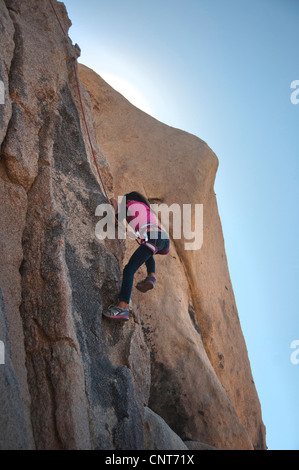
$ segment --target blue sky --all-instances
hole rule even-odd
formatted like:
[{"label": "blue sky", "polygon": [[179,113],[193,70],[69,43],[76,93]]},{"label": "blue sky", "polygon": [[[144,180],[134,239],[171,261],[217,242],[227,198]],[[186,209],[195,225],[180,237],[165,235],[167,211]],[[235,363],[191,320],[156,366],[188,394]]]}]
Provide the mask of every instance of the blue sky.
[{"label": "blue sky", "polygon": [[264,422],[267,428],[267,442],[269,449],[299,449],[299,408],[298,404],[299,366],[291,363],[291,342],[299,339],[298,302],[298,239],[299,105],[291,102],[291,82],[299,79],[298,53],[299,35],[299,0],[93,0],[65,0],[73,24],[70,35],[74,43],[78,43],[82,52],[79,61],[92,68],[136,105],[164,123],[196,135],[206,141],[217,155],[220,163],[215,185],[230,271],[240,318],[255,381],[261,403]]}]

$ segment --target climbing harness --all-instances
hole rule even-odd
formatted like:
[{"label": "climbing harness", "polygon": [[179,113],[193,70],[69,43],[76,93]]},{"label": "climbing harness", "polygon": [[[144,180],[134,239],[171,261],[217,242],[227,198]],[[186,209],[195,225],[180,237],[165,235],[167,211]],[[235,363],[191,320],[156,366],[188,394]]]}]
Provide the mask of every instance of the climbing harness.
[{"label": "climbing harness", "polygon": [[145,246],[148,248],[155,254],[165,255],[169,253],[170,249],[169,246],[167,249],[163,250],[159,250],[157,246],[155,244],[148,240],[148,239],[147,235],[145,239],[141,239],[141,241],[140,243],[137,239],[138,244],[141,245]]},{"label": "climbing harness", "polygon": [[156,254],[165,255],[169,253],[170,249],[169,246],[167,249],[163,250],[159,250],[155,244],[148,240],[147,231],[148,230],[141,230],[143,229],[147,229],[151,227],[157,228],[165,232],[165,230],[155,223],[144,223],[139,229],[136,233],[137,237],[142,241],[139,241],[136,237],[136,240],[139,245],[143,245],[150,249],[153,253],[154,254]]}]

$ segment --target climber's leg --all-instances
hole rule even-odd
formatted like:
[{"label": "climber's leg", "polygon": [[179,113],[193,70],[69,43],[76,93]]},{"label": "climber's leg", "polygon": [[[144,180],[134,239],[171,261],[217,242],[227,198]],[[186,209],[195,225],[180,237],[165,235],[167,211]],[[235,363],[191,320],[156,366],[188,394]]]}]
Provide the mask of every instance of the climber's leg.
[{"label": "climber's leg", "polygon": [[154,273],[149,274],[144,280],[140,281],[136,286],[136,288],[140,291],[144,293],[154,288],[156,281],[156,277]]},{"label": "climber's leg", "polygon": [[111,305],[108,308],[103,310],[103,315],[114,320],[123,321],[128,321],[129,319],[129,310],[126,308],[119,308],[121,307]]},{"label": "climber's leg", "polygon": [[[123,273],[123,277],[121,289],[119,296],[119,302],[118,306],[122,306],[123,307],[126,303],[128,306],[130,299],[132,290],[134,275],[141,265],[145,263],[152,257],[152,253],[150,249],[145,246],[140,245],[136,251],[132,255],[128,263],[125,267]],[[154,265],[151,263],[151,268]]]},{"label": "climber's leg", "polygon": [[146,264],[147,272],[148,276],[155,275],[155,262],[153,254],[148,258],[148,259],[145,264]]}]

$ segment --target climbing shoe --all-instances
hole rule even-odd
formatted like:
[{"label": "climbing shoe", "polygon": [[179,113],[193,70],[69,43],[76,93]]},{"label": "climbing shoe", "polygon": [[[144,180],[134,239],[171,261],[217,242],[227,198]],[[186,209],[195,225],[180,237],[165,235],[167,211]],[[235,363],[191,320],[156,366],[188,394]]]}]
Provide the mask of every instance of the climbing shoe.
[{"label": "climbing shoe", "polygon": [[112,306],[112,305],[107,308],[109,309],[104,309],[103,312],[102,312],[105,317],[110,318],[117,321],[128,321],[129,319],[129,310],[127,309],[123,309],[117,306]]},{"label": "climbing shoe", "polygon": [[154,288],[156,281],[156,277],[152,276],[147,276],[144,280],[139,282],[136,286],[137,289],[142,292],[146,292]]}]

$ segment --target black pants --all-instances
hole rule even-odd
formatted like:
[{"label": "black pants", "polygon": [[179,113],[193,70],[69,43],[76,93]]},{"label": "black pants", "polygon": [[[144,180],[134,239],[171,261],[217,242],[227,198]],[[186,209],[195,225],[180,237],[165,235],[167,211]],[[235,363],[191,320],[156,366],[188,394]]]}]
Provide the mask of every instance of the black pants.
[{"label": "black pants", "polygon": [[[147,247],[143,245],[140,245],[131,257],[129,261],[125,267],[123,271],[123,276],[121,290],[119,296],[119,301],[124,301],[129,304],[133,285],[134,276],[136,272],[145,262],[148,274],[155,273],[155,262],[153,252]],[[148,234],[148,240],[155,244],[159,250],[163,250],[169,248],[169,238],[162,238],[162,232],[158,231],[150,231]]]}]

